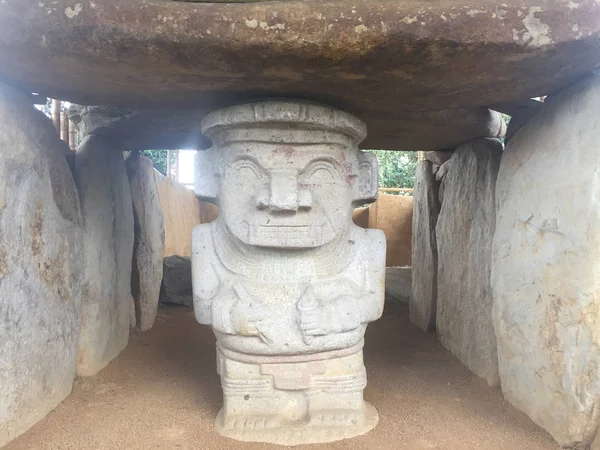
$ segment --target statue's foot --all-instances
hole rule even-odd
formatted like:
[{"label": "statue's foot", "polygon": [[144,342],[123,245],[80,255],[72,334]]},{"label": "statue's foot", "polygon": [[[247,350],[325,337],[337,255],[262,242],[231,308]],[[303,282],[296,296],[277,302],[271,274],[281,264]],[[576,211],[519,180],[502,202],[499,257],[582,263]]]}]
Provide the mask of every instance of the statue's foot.
[{"label": "statue's foot", "polygon": [[320,410],[311,412],[310,417],[310,424],[316,426],[357,426],[365,422],[364,411],[333,409],[331,410]]},{"label": "statue's foot", "polygon": [[281,423],[280,417],[271,415],[269,416],[253,415],[242,415],[238,416],[228,416],[223,425],[224,429],[236,430],[241,432],[248,431],[255,431],[278,427]]},{"label": "statue's foot", "polygon": [[284,416],[261,416],[251,415],[225,416],[224,410],[220,411],[215,422],[216,429],[221,435],[242,441],[271,443],[287,445],[312,444],[330,442],[353,437],[366,433],[376,425],[378,420],[378,414],[374,407],[365,402],[363,410],[344,410],[340,409],[326,410],[314,410],[309,416],[294,420]]}]

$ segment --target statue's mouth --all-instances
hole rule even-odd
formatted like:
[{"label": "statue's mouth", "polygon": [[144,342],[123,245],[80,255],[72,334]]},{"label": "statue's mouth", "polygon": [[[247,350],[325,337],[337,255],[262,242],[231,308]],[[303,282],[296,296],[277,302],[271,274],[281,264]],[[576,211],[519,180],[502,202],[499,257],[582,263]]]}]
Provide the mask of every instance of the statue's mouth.
[{"label": "statue's mouth", "polygon": [[277,239],[296,240],[313,239],[318,240],[321,235],[323,224],[314,226],[315,225],[289,224],[256,224],[253,226],[248,227],[248,235],[250,239]]},{"label": "statue's mouth", "polygon": [[263,228],[296,228],[300,229],[304,228],[308,228],[312,225],[308,224],[257,224],[256,226]]},{"label": "statue's mouth", "polygon": [[329,228],[325,222],[315,224],[297,223],[252,223],[244,222],[243,227],[248,243],[252,245],[265,246],[298,247],[311,247],[320,245]]}]

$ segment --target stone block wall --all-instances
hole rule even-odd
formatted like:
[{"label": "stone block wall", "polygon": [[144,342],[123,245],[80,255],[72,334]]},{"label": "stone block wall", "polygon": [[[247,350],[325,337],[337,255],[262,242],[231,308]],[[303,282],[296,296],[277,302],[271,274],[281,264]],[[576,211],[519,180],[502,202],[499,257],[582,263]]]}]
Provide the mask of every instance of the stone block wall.
[{"label": "stone block wall", "polygon": [[201,223],[210,223],[218,216],[218,209],[215,205],[197,200],[193,191],[171,179],[166,177],[155,171],[155,177],[160,200],[162,206],[165,235],[164,248],[164,257],[175,255],[191,257],[191,239],[193,227]]},{"label": "stone block wall", "polygon": [[384,231],[387,245],[386,262],[386,267],[402,267],[411,265],[413,197],[385,194],[379,193],[377,201],[366,208],[356,208],[353,213],[353,220],[355,224],[364,228],[372,228]]}]

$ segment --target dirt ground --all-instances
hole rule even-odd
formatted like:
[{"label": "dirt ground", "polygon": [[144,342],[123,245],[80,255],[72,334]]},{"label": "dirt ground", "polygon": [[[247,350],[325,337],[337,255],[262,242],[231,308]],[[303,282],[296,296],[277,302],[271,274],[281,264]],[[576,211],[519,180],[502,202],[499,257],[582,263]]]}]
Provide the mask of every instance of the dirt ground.
[{"label": "dirt ground", "polygon": [[[157,325],[149,332],[133,335],[126,350],[97,376],[76,380],[72,395],[36,426],[7,446],[4,450],[37,449],[257,449],[277,448],[270,445],[242,443],[221,437],[213,431],[212,422],[220,407],[221,395],[219,380],[215,370],[214,338],[209,328],[196,323],[191,308],[160,308]],[[366,435],[341,442],[311,446],[315,449],[353,449],[546,450],[558,448],[550,436],[503,400],[501,393],[473,375],[438,344],[434,335],[421,333],[409,323],[406,307],[388,303],[384,317],[369,327],[366,338],[365,357],[369,383],[364,397],[379,409],[380,424]]]}]

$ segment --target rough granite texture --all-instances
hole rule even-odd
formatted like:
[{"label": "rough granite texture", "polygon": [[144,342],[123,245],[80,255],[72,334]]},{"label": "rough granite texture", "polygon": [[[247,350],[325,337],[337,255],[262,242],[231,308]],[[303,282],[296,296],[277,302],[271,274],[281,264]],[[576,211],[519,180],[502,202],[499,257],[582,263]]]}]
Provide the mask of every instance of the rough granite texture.
[{"label": "rough granite texture", "polygon": [[[600,77],[593,77],[560,93],[513,136],[506,149],[498,176],[497,193],[498,212],[492,264],[492,284],[494,296],[494,324],[497,338],[501,385],[505,398],[551,434],[561,446],[582,449],[587,448],[597,434],[600,423],[600,263],[600,181],[597,170],[600,164]],[[599,448],[600,440],[596,438],[595,449]]]},{"label": "rough granite texture", "polygon": [[491,262],[492,242],[496,223],[495,206],[495,187],[503,146],[500,141],[492,139],[479,139],[458,148],[446,164],[447,172],[444,178],[444,196],[436,228],[438,255],[436,331],[441,344],[450,351],[473,372],[494,386],[499,384],[496,341],[492,320]]},{"label": "rough granite texture", "polygon": [[136,325],[143,331],[149,330],[155,322],[159,300],[161,281],[163,277],[163,260],[165,237],[163,221],[163,212],[155,179],[153,164],[151,160],[135,152],[127,159],[126,164],[133,204],[134,226],[135,231],[133,256],[131,289],[135,307]]},{"label": "rough granite texture", "polygon": [[[501,3],[489,0],[467,3],[457,0],[417,0],[409,2],[374,0],[353,3],[346,0],[259,2],[237,4],[134,0],[90,1],[57,0],[51,3],[8,1],[0,3],[0,75],[34,92],[84,105],[117,105],[130,108],[183,107],[213,109],[268,96],[310,99],[344,109],[366,122],[371,134],[365,145],[372,148],[399,148],[400,122],[409,130],[417,120],[430,123],[421,133],[435,137],[442,127],[445,134],[460,128],[458,122],[481,107],[553,93],[600,65],[600,4],[595,0],[508,0]],[[484,108],[478,114],[490,115]]]},{"label": "rough granite texture", "polygon": [[412,232],[412,294],[409,301],[410,321],[424,332],[435,328],[435,324],[437,297],[437,279],[438,255],[435,229],[438,219],[440,204],[438,198],[438,184],[432,170],[432,163],[428,161],[419,161],[417,165],[415,184],[413,195],[414,201]]},{"label": "rough granite texture", "polygon": [[74,174],[80,198],[84,227],[85,278],[82,311],[82,327],[79,342],[77,372],[81,377],[94,375],[103,368],[124,349],[128,341],[133,299],[131,293],[132,260],[134,239],[134,223],[131,193],[122,152],[115,149],[98,137],[88,136],[82,143],[76,153]]},{"label": "rough granite texture", "polygon": [[75,375],[82,295],[83,271],[83,238],[78,196],[71,172],[64,157],[65,144],[59,138],[50,121],[34,107],[26,95],[0,82],[0,200],[0,447],[26,430],[51,411],[70,394]]},{"label": "rough granite texture", "polygon": [[[202,119],[212,110],[209,105],[186,109],[136,109],[111,106],[84,106],[72,104],[69,110],[69,117],[76,125],[81,135],[96,134],[119,145],[123,149],[132,151],[152,148],[175,149],[202,149],[210,147],[210,142],[201,132],[200,126]],[[372,120],[369,135],[362,144],[361,148],[370,148],[396,150],[434,150],[442,148],[454,147],[474,138],[483,136],[500,137],[504,136],[506,127],[501,115],[486,108],[479,108],[446,111],[396,113],[395,120],[389,120],[378,117],[375,124]]]}]

